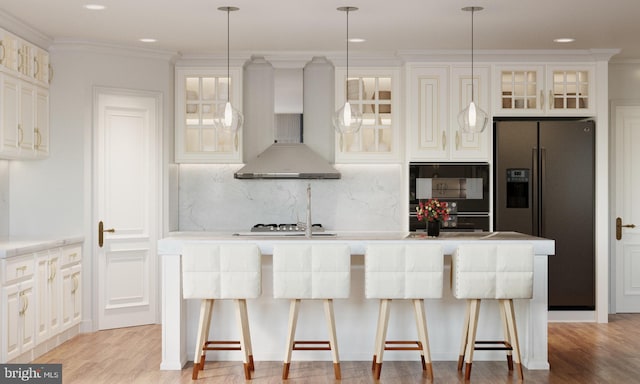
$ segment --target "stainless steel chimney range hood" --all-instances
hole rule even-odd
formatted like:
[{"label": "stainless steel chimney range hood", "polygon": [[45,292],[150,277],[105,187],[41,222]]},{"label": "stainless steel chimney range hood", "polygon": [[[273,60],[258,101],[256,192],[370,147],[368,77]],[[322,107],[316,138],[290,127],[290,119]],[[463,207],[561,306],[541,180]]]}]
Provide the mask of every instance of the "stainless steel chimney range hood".
[{"label": "stainless steel chimney range hood", "polygon": [[330,163],[303,143],[275,143],[270,146],[263,152],[254,159],[248,162],[244,167],[237,171],[233,176],[237,179],[340,179],[341,175]]}]

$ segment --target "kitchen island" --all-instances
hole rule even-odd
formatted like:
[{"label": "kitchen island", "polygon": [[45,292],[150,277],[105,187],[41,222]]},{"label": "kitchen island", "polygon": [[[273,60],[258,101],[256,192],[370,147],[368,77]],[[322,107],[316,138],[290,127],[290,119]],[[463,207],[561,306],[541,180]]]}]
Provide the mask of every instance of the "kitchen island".
[{"label": "kitchen island", "polygon": [[[378,311],[378,301],[366,299],[364,293],[364,254],[368,243],[402,243],[418,241],[427,241],[441,244],[445,254],[445,285],[442,299],[425,300],[431,352],[433,361],[457,361],[466,302],[453,298],[450,288],[450,256],[460,244],[478,241],[490,243],[517,242],[531,243],[535,247],[533,300],[514,300],[523,365],[530,369],[549,369],[547,350],[547,257],[554,254],[555,241],[512,232],[475,233],[467,232],[443,233],[437,238],[429,238],[423,233],[390,232],[378,233],[365,232],[332,234],[328,233],[308,239],[303,236],[279,236],[200,232],[177,232],[159,241],[158,246],[162,269],[162,360],[160,368],[164,370],[180,370],[188,360],[192,360],[197,328],[199,300],[183,300],[181,290],[181,251],[185,243],[219,243],[252,242],[258,245],[263,255],[262,296],[255,300],[247,300],[254,357],[256,361],[278,361],[283,359],[285,350],[289,300],[272,299],[272,252],[274,244],[285,242],[332,242],[349,244],[352,256],[351,298],[334,302],[338,342],[341,361],[368,361],[372,357]],[[296,339],[314,340],[327,340],[327,333],[321,306],[303,300]],[[388,340],[416,340],[414,314],[409,301],[395,300],[389,324]],[[210,337],[220,340],[238,340],[238,333],[234,310],[230,301],[221,300],[215,306]],[[483,302],[478,330],[478,339],[502,339],[503,333],[497,305],[493,300]],[[330,354],[324,351],[294,353],[294,360],[331,360]],[[214,360],[241,360],[239,352],[213,351],[207,355]],[[416,360],[415,352],[390,351],[384,354],[387,360]],[[480,351],[474,355],[474,360],[504,360],[504,352]]]}]

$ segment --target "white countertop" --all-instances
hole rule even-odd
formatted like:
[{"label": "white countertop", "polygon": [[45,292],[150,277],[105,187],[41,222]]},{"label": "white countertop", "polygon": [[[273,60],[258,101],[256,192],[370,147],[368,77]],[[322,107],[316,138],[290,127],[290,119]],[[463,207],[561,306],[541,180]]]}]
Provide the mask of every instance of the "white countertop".
[{"label": "white countertop", "polygon": [[27,238],[5,237],[0,237],[0,259],[37,252],[47,249],[64,246],[72,244],[80,243],[84,241],[84,236],[70,236],[66,237],[60,236],[62,237],[40,238]]},{"label": "white countertop", "polygon": [[329,231],[307,238],[301,234],[290,234],[284,233],[279,235],[243,232],[173,232],[158,242],[158,254],[180,254],[184,241],[193,242],[207,241],[226,242],[256,242],[264,254],[271,254],[274,244],[284,241],[291,242],[305,242],[309,241],[330,242],[347,242],[351,246],[352,254],[364,254],[368,242],[388,242],[429,241],[441,243],[446,254],[451,254],[460,243],[479,241],[487,242],[524,241],[533,242],[535,254],[550,255],[555,254],[555,241],[514,232],[441,232],[439,237],[428,237],[425,232],[333,232]]}]

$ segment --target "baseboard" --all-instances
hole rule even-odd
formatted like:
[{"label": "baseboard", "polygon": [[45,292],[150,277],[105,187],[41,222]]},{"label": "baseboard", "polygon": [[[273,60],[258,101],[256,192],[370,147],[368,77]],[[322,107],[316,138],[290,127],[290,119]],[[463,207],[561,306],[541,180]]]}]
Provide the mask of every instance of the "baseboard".
[{"label": "baseboard", "polygon": [[548,311],[548,322],[596,322],[596,311]]}]

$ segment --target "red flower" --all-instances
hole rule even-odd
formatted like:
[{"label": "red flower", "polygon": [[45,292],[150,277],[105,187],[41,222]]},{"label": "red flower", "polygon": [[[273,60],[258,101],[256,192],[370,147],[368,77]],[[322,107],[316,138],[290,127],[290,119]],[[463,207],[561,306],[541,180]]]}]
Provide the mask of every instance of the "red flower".
[{"label": "red flower", "polygon": [[445,221],[449,219],[449,208],[447,202],[441,202],[436,199],[430,199],[425,203],[419,200],[419,204],[416,208],[417,216],[418,220],[421,221],[426,218],[427,221]]}]

